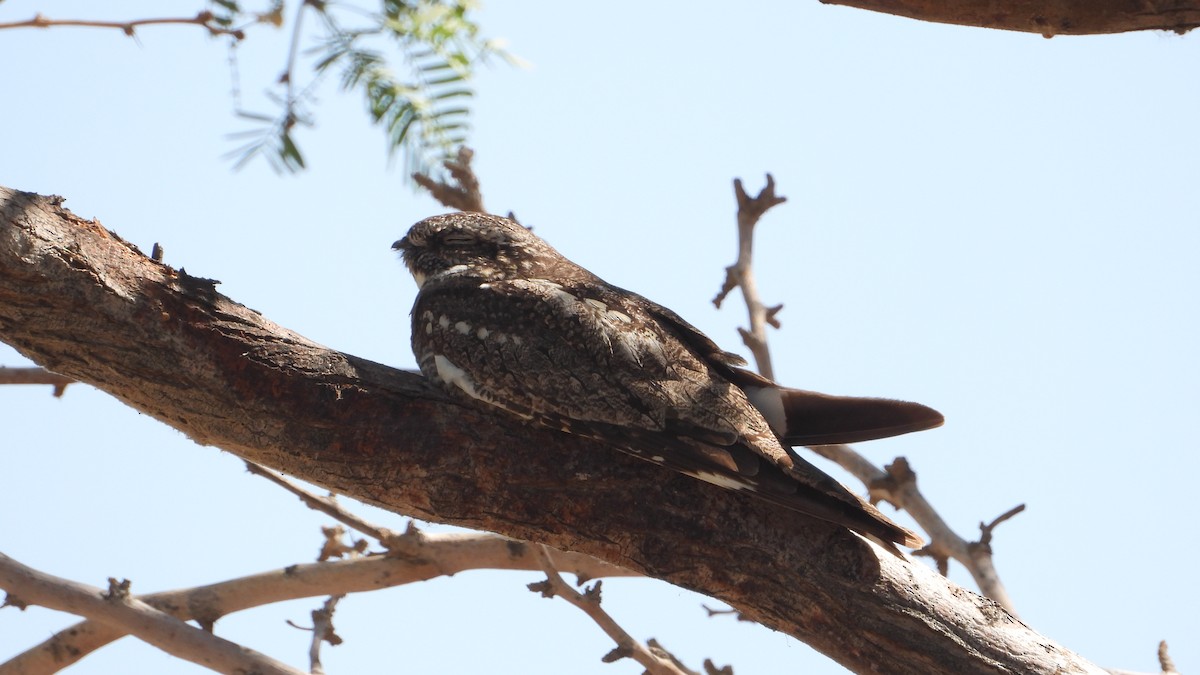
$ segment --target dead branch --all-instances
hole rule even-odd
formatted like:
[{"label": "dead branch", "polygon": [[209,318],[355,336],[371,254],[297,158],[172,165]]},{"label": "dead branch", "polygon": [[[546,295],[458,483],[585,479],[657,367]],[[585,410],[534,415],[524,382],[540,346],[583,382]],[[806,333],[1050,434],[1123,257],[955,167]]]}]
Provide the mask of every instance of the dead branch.
[{"label": "dead branch", "polygon": [[726,268],[726,277],[718,294],[712,302],[718,308],[732,290],[740,287],[749,313],[749,329],[739,329],[742,339],[755,358],[758,372],[769,379],[774,379],[770,353],[767,343],[766,326],[780,327],[776,314],[782,309],[782,305],[767,308],[761,301],[753,272],[753,253],[754,229],[761,217],[771,208],[786,201],[786,197],[776,195],[773,177],[767,173],[765,187],[753,199],[745,192],[741,179],[734,179],[735,196],[737,201],[738,255],[734,264]]},{"label": "dead branch", "polygon": [[[1180,675],[1175,666],[1168,652],[1168,646],[1166,641],[1160,641],[1158,646],[1157,655],[1161,671],[1153,675]],[[1150,674],[1118,669],[1109,669],[1107,672],[1111,675],[1150,675]]]},{"label": "dead branch", "polygon": [[443,163],[449,174],[452,182],[438,181],[425,174],[415,172],[412,177],[416,183],[428,190],[433,197],[446,207],[462,211],[486,213],[483,202],[479,181],[471,166],[474,151],[464,146],[459,149],[455,160],[447,160]]},{"label": "dead branch", "polygon": [[[948,573],[946,561],[952,559],[963,565],[971,574],[981,593],[994,600],[1014,616],[1017,612],[993,564],[989,529],[985,545],[969,542],[956,534],[918,489],[915,472],[911,470],[905,458],[898,458],[883,471],[848,445],[811,446],[809,449],[834,462],[852,474],[867,486],[872,502],[885,501],[909,513],[929,537],[930,543],[915,553],[933,558],[942,574]],[[991,527],[998,525],[1004,518],[998,518]],[[1008,517],[1020,511],[1015,508]]]},{"label": "dead branch", "polygon": [[1183,34],[1200,25],[1200,4],[1194,0],[1173,0],[1169,2],[1138,0],[1023,0],[1019,2],[997,3],[991,0],[957,0],[951,3],[944,0],[820,0],[824,3],[848,6],[931,22],[1035,33],[1043,36],[1105,34],[1133,31],[1160,30]]},{"label": "dead branch", "polygon": [[[943,575],[947,573],[946,560],[954,558],[970,571],[982,593],[997,602],[1016,617],[1016,611],[992,563],[990,543],[992,528],[1020,510],[1010,512],[985,529],[980,542],[968,543],[952,531],[917,489],[915,476],[903,458],[897,459],[885,473],[847,445],[813,446],[813,451],[837,463],[852,473],[868,487],[873,501],[885,500],[909,512],[930,537],[931,543],[916,553],[933,557]],[[737,222],[739,251],[736,263],[726,269],[726,280],[713,302],[718,307],[734,288],[741,287],[749,316],[751,330],[739,329],[745,343],[754,355],[760,374],[774,380],[769,346],[766,337],[766,325],[780,327],[775,315],[782,306],[767,308],[762,303],[754,280],[752,255],[755,226],[766,211],[787,199],[776,195],[774,178],[768,172],[766,187],[753,199],[746,193],[739,178],[734,181],[738,210]]]},{"label": "dead branch", "polygon": [[381,541],[385,541],[395,536],[395,532],[376,525],[341,507],[334,495],[324,496],[315,495],[286,479],[257,464],[247,461],[246,466],[248,472],[266,479],[298,497],[309,508],[325,514],[361,533]]},{"label": "dead branch", "polygon": [[[302,564],[194,588],[142,595],[136,598],[181,620],[193,620],[210,629],[223,616],[250,608],[308,597],[364,592],[424,581],[475,569],[539,571],[542,566],[529,545],[497,535],[480,533],[452,534],[422,534],[418,539],[402,534],[393,554],[322,563]],[[91,620],[77,623],[0,666],[0,673],[18,673],[22,675],[50,675],[127,634],[120,628]],[[555,567],[583,578],[637,576],[636,574],[584,555],[560,551],[551,552]],[[0,585],[18,598],[23,590]]]},{"label": "dead branch", "polygon": [[244,30],[225,27],[215,21],[215,16],[212,12],[205,10],[192,17],[180,17],[145,19],[122,21],[76,20],[62,19],[50,19],[38,13],[32,19],[16,22],[0,23],[0,29],[64,27],[68,26],[117,29],[132,38],[138,27],[154,25],[195,25],[203,27],[213,35],[229,35],[238,40],[245,39]]},{"label": "dead branch", "polygon": [[202,629],[191,626],[177,618],[128,595],[128,584],[110,579],[110,589],[106,591],[36,571],[0,553],[0,586],[17,596],[23,604],[34,604],[87,617],[130,634],[175,656],[221,672],[252,672],[267,675],[303,675],[303,673],[267,656],[218,637]]},{"label": "dead branch", "polygon": [[320,651],[323,644],[328,643],[335,646],[342,643],[342,638],[336,634],[333,624],[333,618],[337,605],[345,595],[336,595],[328,598],[319,609],[312,611],[311,616],[313,621],[312,636],[309,653],[311,675],[324,675],[324,671],[320,656]]},{"label": "dead branch", "polygon": [[538,592],[547,598],[560,597],[581,610],[590,618],[616,643],[617,647],[603,658],[604,662],[611,662],[624,658],[632,658],[644,667],[652,675],[689,675],[685,670],[677,666],[673,660],[656,654],[631,636],[601,606],[601,581],[597,581],[581,594],[564,581],[552,562],[548,547],[536,546],[538,558],[547,577],[546,581],[528,585],[531,591]]},{"label": "dead branch", "polygon": [[1098,668],[1036,633],[986,599],[963,591],[925,567],[900,561],[844,529],[796,514],[783,514],[766,503],[643,463],[600,441],[525,426],[509,418],[452,401],[420,377],[320,346],[217,293],[211,282],[155,262],[95,222],[78,218],[52,199],[0,187],[0,339],[43,366],[99,388],[194,439],[331,490],[403,514],[504,534],[590,555],[725,601],[750,619],[803,640],[856,672],[886,666],[894,674],[1099,673]]},{"label": "dead branch", "polygon": [[7,384],[29,384],[52,385],[54,397],[61,397],[65,392],[67,385],[73,383],[74,380],[52,372],[40,367],[6,367],[0,366],[0,385]]}]

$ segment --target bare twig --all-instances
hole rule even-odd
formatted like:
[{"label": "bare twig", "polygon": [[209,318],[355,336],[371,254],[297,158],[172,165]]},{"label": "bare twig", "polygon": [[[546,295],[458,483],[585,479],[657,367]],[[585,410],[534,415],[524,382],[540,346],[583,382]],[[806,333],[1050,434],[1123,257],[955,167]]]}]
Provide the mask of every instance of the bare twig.
[{"label": "bare twig", "polygon": [[766,185],[758,195],[752,198],[745,192],[741,179],[734,179],[734,185],[738,208],[737,222],[739,247],[737,261],[726,269],[726,278],[713,303],[718,308],[731,291],[740,286],[749,314],[749,329],[739,329],[742,339],[755,358],[759,373],[773,380],[773,368],[767,342],[766,326],[780,327],[776,315],[782,309],[782,305],[768,308],[761,302],[753,272],[752,261],[754,227],[767,210],[786,201],[786,197],[776,195],[773,177],[767,173]]},{"label": "bare twig", "polygon": [[132,635],[177,657],[223,672],[250,672],[280,675],[301,675],[301,671],[296,670],[267,656],[218,637],[202,629],[191,626],[181,620],[128,595],[128,585],[110,580],[110,590],[106,591],[43,573],[23,565],[0,553],[0,586],[26,604],[34,604],[87,617]]},{"label": "bare twig", "polygon": [[361,533],[381,541],[396,535],[392,530],[375,525],[342,508],[333,495],[325,496],[318,496],[304,489],[271,471],[254,463],[246,461],[246,467],[249,472],[269,480],[295,495],[310,508],[325,514]]},{"label": "bare twig", "polygon": [[[473,569],[542,570],[541,562],[530,545],[493,534],[424,534],[412,555],[373,556],[331,562],[303,564],[194,588],[143,595],[137,599],[183,620],[194,620],[209,628],[221,617],[239,611],[272,603],[308,597],[368,591],[418,582]],[[14,672],[26,675],[50,675],[126,634],[122,628],[93,621],[84,621],[70,627],[0,666],[0,672]],[[552,555],[556,567],[582,577],[590,578],[640,575],[585,555],[553,550]],[[25,594],[19,589],[6,588],[13,599],[20,600]]]},{"label": "bare twig", "polygon": [[1164,640],[1159,643],[1157,653],[1160,664],[1160,667],[1164,675],[1177,674],[1176,668],[1168,652],[1168,643]]},{"label": "bare twig", "polygon": [[[1152,675],[1180,675],[1168,653],[1168,646],[1166,641],[1160,641],[1158,646],[1157,655],[1161,671]],[[1106,669],[1109,675],[1150,675],[1152,674],[1119,669]]]},{"label": "bare twig", "polygon": [[990,546],[993,531],[998,525],[1024,511],[1026,507],[1025,504],[1019,504],[997,517],[990,523],[980,523],[981,537],[977,544],[985,546]]},{"label": "bare twig", "polygon": [[[981,541],[968,543],[956,534],[917,490],[915,476],[903,458],[899,458],[884,472],[847,445],[811,446],[813,451],[837,463],[860,479],[868,487],[873,502],[884,500],[909,512],[930,537],[931,543],[917,553],[934,558],[941,573],[947,574],[947,561],[952,558],[964,565],[971,573],[983,594],[996,601],[1015,615],[1015,609],[992,564],[990,543],[992,528],[1021,510],[1015,509],[983,528]],[[744,342],[754,355],[760,374],[774,380],[770,353],[766,338],[766,325],[780,326],[775,316],[782,306],[765,307],[760,300],[753,273],[752,258],[754,227],[767,210],[785,201],[784,197],[776,195],[774,178],[768,173],[766,186],[755,198],[747,195],[739,178],[734,181],[738,207],[739,256],[735,264],[727,268],[725,282],[713,302],[718,307],[734,288],[741,287],[750,317],[750,330],[739,329]]]},{"label": "bare twig", "polygon": [[193,17],[181,17],[146,19],[123,21],[72,20],[50,19],[39,13],[29,20],[5,23],[0,23],[0,29],[25,28],[44,28],[70,26],[119,29],[128,36],[134,37],[136,28],[151,25],[177,24],[202,26],[213,35],[229,35],[240,41],[245,37],[244,30],[224,27],[214,21],[215,15],[209,11],[202,11]]},{"label": "bare twig", "polygon": [[444,165],[448,171],[453,183],[437,181],[427,175],[420,173],[413,173],[414,181],[429,191],[434,198],[446,207],[463,211],[485,213],[479,182],[470,165],[473,157],[473,151],[465,146],[458,149],[457,159],[444,161]]},{"label": "bare twig", "polygon": [[53,386],[53,395],[60,398],[64,393],[67,385],[76,382],[72,379],[52,372],[40,367],[6,367],[0,366],[0,384],[36,384]]},{"label": "bare twig", "polygon": [[970,572],[982,594],[998,603],[1016,617],[1016,610],[994,567],[991,548],[991,528],[1019,513],[1023,506],[1015,508],[996,520],[983,531],[987,541],[969,542],[957,535],[917,488],[916,475],[903,457],[897,458],[882,471],[848,445],[811,446],[809,449],[834,462],[855,476],[867,486],[873,502],[885,501],[909,513],[929,536],[930,543],[913,554],[932,557],[943,575],[948,572],[947,561],[951,559],[958,561]]},{"label": "bare twig", "polygon": [[583,593],[578,592],[564,581],[551,559],[551,549],[540,544],[536,549],[541,568],[547,574],[547,580],[529,585],[530,590],[541,593],[545,597],[558,596],[580,609],[599,625],[602,629],[618,646],[602,659],[607,663],[626,657],[632,658],[644,667],[652,675],[688,675],[685,671],[676,666],[670,658],[656,654],[633,638],[609,615],[600,606],[601,582],[597,582]]},{"label": "bare twig", "polygon": [[732,615],[739,621],[751,621],[740,612],[734,609],[714,609],[702,604],[701,606],[710,618],[715,616]]},{"label": "bare twig", "polygon": [[310,661],[310,674],[315,675],[324,675],[324,670],[320,658],[321,645],[326,642],[336,647],[344,641],[337,635],[333,625],[333,617],[338,603],[346,595],[340,594],[328,598],[320,609],[312,611],[311,616],[313,621],[312,636],[309,653]]},{"label": "bare twig", "polygon": [[[647,639],[647,647],[653,652],[663,657],[668,659],[678,668],[689,675],[701,675],[700,673],[689,668],[678,659],[672,652],[668,650],[654,638]],[[732,666],[728,665],[719,668],[709,659],[705,659],[703,663],[704,668],[703,675],[733,675],[733,671]]]},{"label": "bare twig", "polygon": [[367,541],[363,539],[353,540],[351,544],[344,543],[343,538],[346,534],[346,529],[339,525],[329,527],[322,527],[321,531],[325,539],[317,558],[318,562],[355,556],[364,554],[368,545]]}]

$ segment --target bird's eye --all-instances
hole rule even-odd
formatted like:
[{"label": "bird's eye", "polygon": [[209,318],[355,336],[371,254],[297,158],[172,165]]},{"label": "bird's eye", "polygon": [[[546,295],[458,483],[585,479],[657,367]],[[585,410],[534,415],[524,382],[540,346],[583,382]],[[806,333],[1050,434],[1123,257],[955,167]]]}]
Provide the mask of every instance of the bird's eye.
[{"label": "bird's eye", "polygon": [[477,245],[477,239],[472,235],[468,233],[460,231],[449,231],[444,233],[442,240],[443,245],[456,248],[469,248]]}]

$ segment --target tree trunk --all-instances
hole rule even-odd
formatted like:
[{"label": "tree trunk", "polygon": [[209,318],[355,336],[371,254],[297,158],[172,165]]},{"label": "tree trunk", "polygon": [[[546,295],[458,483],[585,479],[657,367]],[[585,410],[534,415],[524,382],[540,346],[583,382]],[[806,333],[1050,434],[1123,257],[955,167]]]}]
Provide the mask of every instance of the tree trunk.
[{"label": "tree trunk", "polygon": [[0,338],[49,370],[86,382],[206,444],[400,514],[494,532],[582,552],[727,602],[751,619],[800,639],[856,672],[921,673],[1099,673],[1099,669],[1037,634],[986,599],[959,588],[927,568],[887,554],[848,531],[640,462],[603,443],[538,429],[451,401],[419,376],[319,346],[215,292],[212,282],[157,263],[95,221],[86,221],[61,208],[61,200],[0,188]]}]

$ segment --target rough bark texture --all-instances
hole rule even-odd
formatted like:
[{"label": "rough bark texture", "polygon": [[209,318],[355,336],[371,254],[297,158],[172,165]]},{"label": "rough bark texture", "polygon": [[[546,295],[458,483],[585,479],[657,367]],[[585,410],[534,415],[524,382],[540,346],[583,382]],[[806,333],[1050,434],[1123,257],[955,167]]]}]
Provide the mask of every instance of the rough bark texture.
[{"label": "rough bark texture", "polygon": [[1162,30],[1184,33],[1200,25],[1200,0],[957,0],[951,3],[944,0],[820,0],[827,4],[843,5],[927,21],[1035,33],[1050,37],[1056,35],[1104,34],[1144,30]]},{"label": "rough bark texture", "polygon": [[0,338],[46,368],[94,385],[196,440],[398,513],[506,534],[592,555],[728,602],[751,619],[799,638],[857,672],[918,673],[1086,673],[1102,671],[1027,628],[990,601],[951,584],[928,569],[883,554],[854,534],[637,461],[602,443],[534,429],[449,401],[419,376],[327,349],[287,330],[215,292],[211,284],[154,261],[95,222],[83,220],[58,206],[61,200],[0,188]]}]

